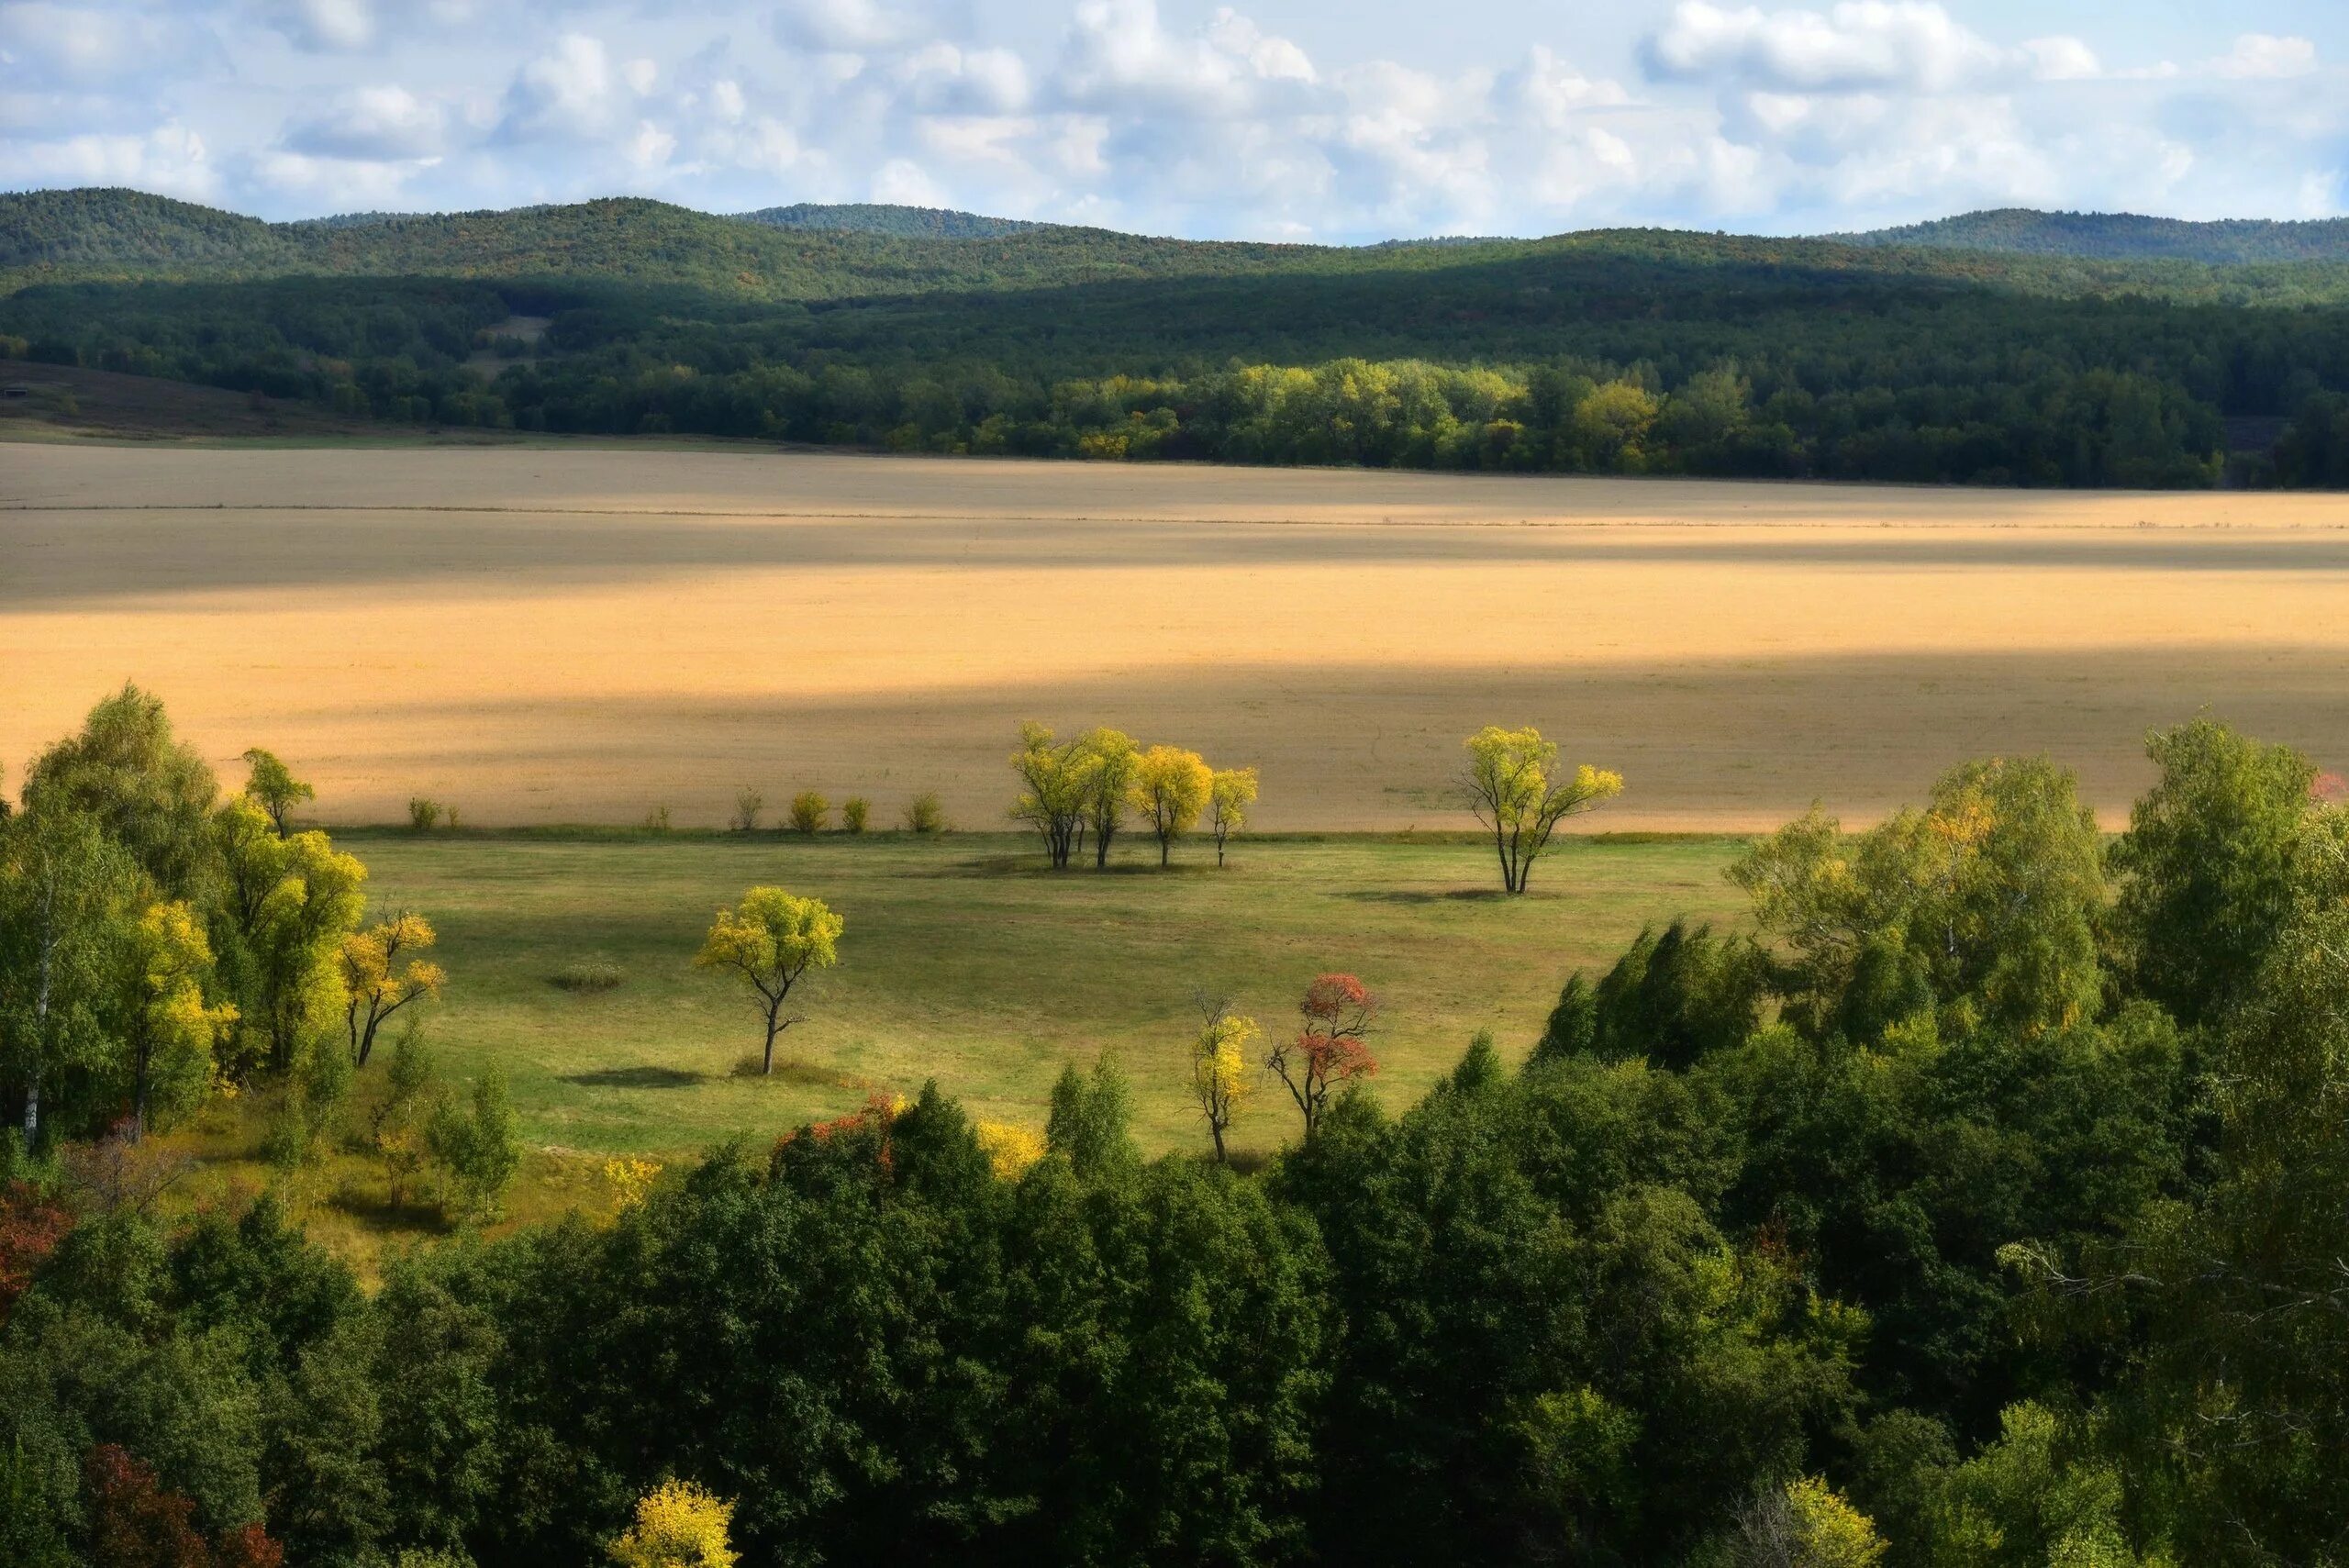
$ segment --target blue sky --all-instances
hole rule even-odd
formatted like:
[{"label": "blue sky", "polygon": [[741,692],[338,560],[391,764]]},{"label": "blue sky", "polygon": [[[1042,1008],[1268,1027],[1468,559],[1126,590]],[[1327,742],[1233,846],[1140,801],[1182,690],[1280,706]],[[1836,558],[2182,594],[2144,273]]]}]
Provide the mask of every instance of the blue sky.
[{"label": "blue sky", "polygon": [[0,188],[124,183],[281,218],[366,208],[438,211],[635,193],[721,212],[796,201],[897,201],[1193,236],[1347,240],[1438,233],[1542,233],[1636,222],[1772,233],[1873,227],[1993,206],[2139,210],[2185,217],[2336,217],[2349,205],[2349,6],[2339,0],[2090,4],[2078,0],[1614,0],[1614,4],[1398,0],[704,0],[682,6],[615,0],[0,0]]}]

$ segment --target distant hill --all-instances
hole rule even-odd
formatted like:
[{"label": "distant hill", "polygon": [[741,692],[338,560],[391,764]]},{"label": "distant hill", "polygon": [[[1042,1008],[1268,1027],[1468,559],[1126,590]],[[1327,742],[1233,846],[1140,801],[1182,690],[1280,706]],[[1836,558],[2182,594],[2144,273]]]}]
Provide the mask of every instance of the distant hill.
[{"label": "distant hill", "polygon": [[802,204],[763,209],[737,215],[741,220],[784,229],[866,233],[901,238],[944,239],[996,239],[1056,226],[989,217],[953,210],[877,204]]},{"label": "distant hill", "polygon": [[2023,209],[1998,209],[1885,230],[1825,237],[1850,244],[1876,248],[1922,248],[2110,261],[2180,261],[2217,265],[2349,261],[2349,218],[2301,221],[2239,220],[2196,222],[2126,214],[2050,213]]},{"label": "distant hill", "polygon": [[[800,220],[715,216],[647,199],[619,198],[495,211],[427,215],[368,214],[276,224],[126,189],[0,193],[0,293],[37,283],[147,281],[219,282],[292,276],[426,276],[683,286],[753,299],[834,299],[951,290],[1019,288],[1147,277],[1252,272],[1335,252],[1292,245],[1187,241],[899,208],[799,208]],[[957,224],[966,232],[951,243],[941,243]]]}]

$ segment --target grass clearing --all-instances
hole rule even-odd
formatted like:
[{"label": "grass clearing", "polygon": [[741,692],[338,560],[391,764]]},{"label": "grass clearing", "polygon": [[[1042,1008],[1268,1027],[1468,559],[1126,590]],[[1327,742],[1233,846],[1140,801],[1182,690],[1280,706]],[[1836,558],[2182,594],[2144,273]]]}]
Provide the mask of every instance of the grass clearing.
[{"label": "grass clearing", "polygon": [[[1270,1031],[1293,1029],[1296,998],[1317,972],[1356,972],[1387,1000],[1372,1088],[1396,1106],[1422,1095],[1486,1027],[1512,1059],[1530,1048],[1570,970],[1609,963],[1642,924],[1685,914],[1733,925],[1744,900],[1720,875],[1742,840],[1639,836],[1562,840],[1522,898],[1502,896],[1488,850],[1463,837],[1246,840],[1222,873],[1197,843],[1161,874],[1152,845],[1133,844],[1109,872],[1049,873],[1030,840],[1005,835],[862,836],[415,835],[377,829],[339,839],[370,865],[370,917],[412,908],[435,923],[450,989],[421,1016],[443,1073],[460,1083],[494,1065],[507,1074],[529,1153],[506,1207],[508,1225],[610,1207],[601,1164],[616,1153],[685,1158],[735,1134],[761,1140],[935,1079],[975,1117],[1041,1129],[1052,1079],[1113,1048],[1134,1085],[1138,1136],[1150,1151],[1208,1149],[1186,1082],[1195,988],[1222,987]],[[758,1023],[746,994],[690,964],[715,909],[763,882],[822,897],[846,918],[840,967],[815,978],[770,1079],[755,1075]],[[370,1274],[383,1248],[440,1231],[428,1209],[386,1213],[381,1167],[346,1148],[292,1185],[312,1234]],[[201,1162],[184,1184],[184,1202],[265,1185],[258,1120],[249,1105],[218,1103],[196,1124],[159,1140]],[[1263,1154],[1295,1136],[1296,1112],[1268,1077],[1231,1140],[1238,1155]],[[359,1106],[381,1091],[388,1044],[358,1082]]]},{"label": "grass clearing", "polygon": [[[1529,896],[1505,899],[1485,851],[1473,842],[1346,839],[1246,842],[1221,873],[1193,846],[1163,874],[1136,849],[1108,872],[1049,873],[1026,840],[1008,836],[685,839],[600,841],[359,834],[343,841],[369,863],[372,909],[414,908],[435,922],[451,985],[427,1027],[447,1068],[466,1075],[493,1063],[507,1072],[529,1144],[594,1152],[690,1151],[736,1132],[762,1137],[852,1109],[874,1092],[912,1093],[931,1076],[978,1116],[1041,1128],[1051,1083],[1064,1064],[1115,1048],[1136,1084],[1141,1137],[1154,1150],[1186,1145],[1196,1134],[1182,1057],[1198,987],[1225,989],[1269,1029],[1284,1029],[1305,982],[1325,969],[1355,971],[1389,999],[1378,1089],[1398,1102],[1421,1094],[1484,1027],[1513,1051],[1529,1046],[1570,968],[1609,962],[1642,923],[1683,914],[1733,921],[1743,901],[1721,878],[1733,840],[1571,841],[1541,865]],[[755,1074],[756,1021],[748,995],[690,964],[715,908],[761,883],[825,898],[846,920],[840,968],[810,976],[803,1021],[783,1038],[773,1079]],[[1274,1085],[1241,1129],[1241,1147],[1270,1148],[1291,1130]]]}]

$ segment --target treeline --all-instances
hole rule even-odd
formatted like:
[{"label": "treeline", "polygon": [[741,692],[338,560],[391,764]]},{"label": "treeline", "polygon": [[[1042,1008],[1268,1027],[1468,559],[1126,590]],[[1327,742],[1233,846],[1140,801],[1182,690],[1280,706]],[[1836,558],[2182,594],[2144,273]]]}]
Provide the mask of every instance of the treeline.
[{"label": "treeline", "polygon": [[[195,381],[403,423],[620,435],[674,432],[955,453],[2052,485],[2323,484],[2332,470],[2303,456],[2320,400],[2349,385],[2349,312],[2035,297],[1996,287],[1591,249],[1450,266],[1092,284],[992,294],[760,306],[704,292],[588,284],[293,279],[254,284],[43,286],[0,300],[0,354]],[[2274,452],[2228,453],[2228,417],[2293,424]],[[535,349],[499,332],[509,314],[552,318]]]},{"label": "treeline", "polygon": [[[2158,781],[2109,845],[2063,770],[2032,759],[1958,767],[1919,806],[1856,836],[1813,811],[1735,862],[1759,935],[1652,929],[1602,975],[1575,975],[1519,1066],[1480,1038],[1431,1095],[1396,1116],[1339,1078],[1302,1140],[1255,1174],[1137,1150],[1117,1067],[1062,1077],[1041,1150],[991,1141],[938,1090],[629,1184],[620,1214],[395,1256],[374,1294],[292,1229],[269,1196],[172,1226],[15,1155],[0,1244],[0,1556],[10,1562],[579,1564],[613,1550],[623,1562],[1213,1562],[2024,1565],[2330,1562],[2349,1537],[2349,1333],[2338,1311],[2339,1217],[2349,1205],[2349,814],[2315,803],[2309,763],[2202,720],[2152,739]],[[1307,993],[1300,1040],[1362,1042],[1376,1009],[1353,976],[1325,975]]]}]

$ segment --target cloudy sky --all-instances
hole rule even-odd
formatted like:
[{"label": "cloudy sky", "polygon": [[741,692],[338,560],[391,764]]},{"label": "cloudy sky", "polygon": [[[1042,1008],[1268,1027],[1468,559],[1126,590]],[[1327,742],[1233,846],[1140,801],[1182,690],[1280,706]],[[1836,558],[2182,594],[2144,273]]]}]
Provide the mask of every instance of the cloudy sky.
[{"label": "cloudy sky", "polygon": [[458,209],[635,193],[721,212],[803,200],[904,202],[1199,237],[1353,239],[1437,233],[1539,233],[1631,222],[1798,233],[1908,221],[1988,206],[2139,210],[2192,217],[2338,216],[2349,202],[2349,5],[2341,0],[0,0],[0,188],[122,183],[280,218],[359,209]]}]

